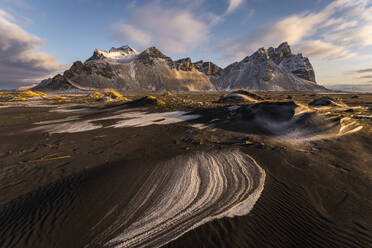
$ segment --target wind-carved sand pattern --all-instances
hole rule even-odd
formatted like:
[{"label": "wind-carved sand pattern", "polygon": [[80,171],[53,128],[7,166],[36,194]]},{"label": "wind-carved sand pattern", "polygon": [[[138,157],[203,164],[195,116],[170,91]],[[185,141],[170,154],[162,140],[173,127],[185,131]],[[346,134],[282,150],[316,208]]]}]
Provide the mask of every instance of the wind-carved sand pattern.
[{"label": "wind-carved sand pattern", "polygon": [[[120,214],[111,217],[116,220],[110,224],[108,228],[104,228],[105,232],[98,236],[89,247],[102,242],[101,246],[110,247],[160,247],[179,237],[185,233],[197,227],[215,219],[245,215],[249,213],[258,199],[264,187],[265,177],[265,172],[251,157],[238,151],[225,151],[221,152],[202,152],[186,156],[180,156],[156,167],[126,206],[120,206]],[[111,219],[108,215],[104,218]]]},{"label": "wind-carved sand pattern", "polygon": [[[349,117],[337,118],[329,118],[311,113],[309,114],[305,113],[294,117],[290,122],[281,125],[273,126],[278,130],[282,129],[289,130],[287,134],[277,137],[282,140],[284,139],[288,139],[292,141],[311,141],[325,139],[329,139],[351,134],[359,131],[363,129],[363,126],[358,122]],[[305,119],[308,125],[297,125],[304,121]]]},{"label": "wind-carved sand pattern", "polygon": [[[333,113],[329,112],[325,113],[316,109],[310,108],[302,104],[296,103],[293,116],[283,121],[274,118],[266,119],[264,114],[260,115],[256,115],[254,120],[271,132],[277,138],[281,140],[287,140],[297,142],[325,139],[329,139],[351,134],[359,131],[363,129],[363,127],[361,123],[350,117],[344,117],[337,112]],[[352,107],[358,109],[362,107]],[[283,115],[287,114],[283,110]]]},{"label": "wind-carved sand pattern", "polygon": [[[363,129],[363,126],[357,121],[349,117],[337,118],[338,117],[328,118],[323,116],[317,118],[315,114],[313,119],[310,119],[306,122],[313,124],[308,126],[299,126],[296,130],[288,134],[287,138],[298,141],[312,141],[324,139],[329,139],[336,138],[342,136],[351,134],[359,131]],[[300,115],[306,115],[306,113],[298,115],[294,118],[291,124],[296,123],[302,116]]]},{"label": "wind-carved sand pattern", "polygon": [[125,113],[126,114],[110,117],[108,119],[115,119],[122,116],[123,120],[119,121],[115,124],[109,127],[119,128],[122,127],[142,127],[152,125],[166,125],[185,121],[199,118],[199,115],[191,115],[186,112],[182,111],[176,111],[172,112],[152,113],[135,112]]},{"label": "wind-carved sand pattern", "polygon": [[89,131],[97,129],[105,128],[98,122],[108,120],[118,120],[115,124],[104,127],[107,128],[139,127],[143,127],[153,125],[168,125],[199,118],[199,115],[192,115],[187,112],[181,111],[175,111],[173,112],[150,113],[142,112],[126,112],[105,117],[97,118],[83,119],[83,116],[73,116],[62,119],[38,122],[33,124],[40,126],[27,130],[30,131],[43,131],[51,134],[56,133],[73,133]]}]

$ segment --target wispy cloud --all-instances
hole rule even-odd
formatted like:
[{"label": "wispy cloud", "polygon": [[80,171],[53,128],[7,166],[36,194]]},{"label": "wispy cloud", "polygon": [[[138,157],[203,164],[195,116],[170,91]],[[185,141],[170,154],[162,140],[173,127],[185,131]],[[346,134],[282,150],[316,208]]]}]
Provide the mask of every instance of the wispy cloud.
[{"label": "wispy cloud", "polygon": [[357,74],[368,73],[372,72],[372,68],[366,68],[364,69],[354,70],[350,71],[346,71],[345,74]]},{"label": "wispy cloud", "polygon": [[369,0],[336,0],[318,12],[306,12],[294,14],[281,19],[274,23],[261,25],[253,31],[240,40],[235,41],[229,48],[228,55],[236,59],[242,59],[242,55],[251,53],[259,47],[277,45],[284,41],[288,41],[297,50],[302,50],[306,56],[317,58],[326,58],[330,60],[336,60],[349,58],[356,55],[351,46],[368,46],[372,44],[372,18],[370,14],[372,11],[372,6],[368,5]]},{"label": "wispy cloud", "polygon": [[150,45],[152,39],[149,33],[141,29],[129,24],[121,23],[117,23],[113,25],[113,31],[118,39],[123,40],[128,40],[137,44],[139,44],[143,46],[147,46]]},{"label": "wispy cloud", "polygon": [[245,0],[229,0],[229,4],[227,9],[225,13],[225,14],[229,14],[235,11],[244,1]]},{"label": "wispy cloud", "polygon": [[1,0],[4,2],[12,5],[18,8],[19,9],[21,9],[25,11],[34,11],[34,10],[27,2],[19,0]]},{"label": "wispy cloud", "polygon": [[16,19],[10,14],[4,10],[2,9],[0,9],[0,18],[7,19],[13,21]]},{"label": "wispy cloud", "polygon": [[364,69],[358,70],[355,72],[362,73],[372,72],[372,68],[367,68],[369,69]]},{"label": "wispy cloud", "polygon": [[303,53],[312,58],[322,58],[326,57],[330,60],[334,60],[343,59],[349,58],[355,56],[356,54],[349,51],[343,47],[327,42],[319,40],[310,40],[312,41],[307,41],[303,42],[297,46],[298,50],[299,50]]},{"label": "wispy cloud", "polygon": [[38,37],[28,33],[19,26],[13,22],[15,18],[5,11],[0,9],[0,74],[2,75],[0,78],[0,85],[9,85],[13,84],[16,86],[25,82],[33,82],[41,77],[46,76],[65,67],[58,63],[56,59],[48,54],[37,52],[37,49],[42,45],[43,41]]},{"label": "wispy cloud", "polygon": [[363,75],[365,76],[361,76],[358,78],[367,79],[371,79],[372,77],[372,75]]},{"label": "wispy cloud", "polygon": [[[131,42],[142,47],[153,45],[157,46],[162,50],[174,54],[189,52],[196,48],[201,47],[206,44],[210,37],[212,28],[217,24],[224,21],[228,16],[239,8],[243,4],[245,0],[227,0],[228,6],[225,12],[219,15],[209,11],[201,11],[200,9],[204,2],[203,0],[195,0],[189,1],[183,0],[171,1],[171,5],[168,0],[157,0],[141,6],[137,5],[136,1],[131,2],[128,9],[130,9],[128,18],[124,21],[118,22],[112,25],[112,32],[117,41],[124,42]],[[249,17],[255,13],[252,8],[248,13]]]},{"label": "wispy cloud", "polygon": [[141,6],[132,6],[131,13],[128,19],[124,22],[120,22],[113,25],[113,33],[117,40],[131,42],[141,46],[155,45],[166,52],[175,53],[183,53],[201,45],[208,40],[210,33],[210,28],[218,22],[221,18],[210,13],[196,16],[189,8],[174,8],[166,6],[162,1],[157,1],[152,3]]},{"label": "wispy cloud", "polygon": [[[365,69],[352,70],[344,72],[345,75],[349,75],[355,80],[359,80],[361,82],[366,79],[372,79],[372,68],[363,68]],[[364,81],[364,83],[368,83],[372,82],[372,81]]]}]

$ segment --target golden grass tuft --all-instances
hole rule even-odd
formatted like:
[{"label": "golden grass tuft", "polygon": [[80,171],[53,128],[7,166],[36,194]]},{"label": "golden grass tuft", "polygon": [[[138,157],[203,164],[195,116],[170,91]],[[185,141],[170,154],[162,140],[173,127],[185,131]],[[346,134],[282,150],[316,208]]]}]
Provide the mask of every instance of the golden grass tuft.
[{"label": "golden grass tuft", "polygon": [[149,99],[154,100],[158,99],[154,96],[150,95],[146,97]]},{"label": "golden grass tuft", "polygon": [[65,96],[57,95],[53,95],[48,98],[57,102],[57,103],[61,103],[61,104],[69,102],[73,101],[72,100]]},{"label": "golden grass tuft", "polygon": [[171,92],[167,91],[162,95],[165,96],[173,96],[173,94]]},{"label": "golden grass tuft", "polygon": [[44,97],[45,95],[45,93],[39,91],[35,91],[27,90],[28,91],[23,91],[18,93],[19,96],[24,97],[29,97],[27,98],[34,97]]},{"label": "golden grass tuft", "polygon": [[124,101],[129,101],[129,99],[125,97],[118,92],[112,89],[105,89],[104,93],[105,95],[106,96],[111,98],[115,100]]},{"label": "golden grass tuft", "polygon": [[54,95],[50,96],[50,99],[54,100],[61,101],[67,100],[67,97],[58,95]]},{"label": "golden grass tuft", "polygon": [[11,99],[14,101],[27,101],[28,99],[28,98],[20,96],[16,96]]},{"label": "golden grass tuft", "polygon": [[122,98],[123,96],[119,93],[116,91],[112,89],[105,89],[104,91],[105,95],[114,99]]},{"label": "golden grass tuft", "polygon": [[149,100],[150,100],[159,105],[165,105],[166,103],[162,100],[155,97],[155,96],[150,95],[145,97]]},{"label": "golden grass tuft", "polygon": [[165,101],[158,99],[157,100],[157,104],[160,105],[165,105],[166,104]]},{"label": "golden grass tuft", "polygon": [[27,90],[28,91],[15,92],[15,94],[13,93],[14,94],[12,100],[15,101],[26,101],[30,98],[37,97],[45,97],[45,94],[43,92]]},{"label": "golden grass tuft", "polygon": [[90,98],[94,100],[101,100],[104,96],[103,94],[97,91],[94,91],[94,92],[90,94]]}]

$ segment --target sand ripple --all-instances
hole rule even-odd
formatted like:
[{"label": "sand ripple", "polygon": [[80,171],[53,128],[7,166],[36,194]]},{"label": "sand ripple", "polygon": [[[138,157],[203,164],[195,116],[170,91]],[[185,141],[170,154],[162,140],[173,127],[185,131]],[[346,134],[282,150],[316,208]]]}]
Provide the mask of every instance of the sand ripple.
[{"label": "sand ripple", "polygon": [[265,173],[255,161],[247,155],[236,151],[229,152],[199,153],[189,156],[180,156],[156,168],[128,204],[121,209],[121,213],[105,232],[96,241],[107,240],[107,237],[114,237],[104,244],[109,247],[160,247],[189,231],[209,221],[220,218],[245,215],[249,213],[260,196],[263,189],[265,178]]},{"label": "sand ripple", "polygon": [[95,122],[109,120],[116,120],[115,124],[106,127],[106,128],[143,127],[153,125],[166,125],[178,123],[199,118],[199,115],[191,115],[187,112],[181,111],[154,113],[136,112],[126,112],[98,118],[89,118],[83,119],[83,116],[72,116],[62,119],[44,121],[33,123],[37,125],[43,125],[27,130],[30,131],[40,131],[49,132],[50,134],[57,133],[73,133],[84,132],[102,128],[104,126]]}]

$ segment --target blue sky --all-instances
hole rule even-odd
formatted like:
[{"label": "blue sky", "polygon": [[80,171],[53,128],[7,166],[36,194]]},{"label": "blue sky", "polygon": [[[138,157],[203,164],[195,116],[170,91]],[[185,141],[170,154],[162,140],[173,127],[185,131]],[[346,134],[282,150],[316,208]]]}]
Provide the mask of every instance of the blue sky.
[{"label": "blue sky", "polygon": [[316,0],[312,1],[298,0],[139,0],[71,0],[59,1],[35,0],[31,1],[19,0],[0,0],[0,88],[14,88],[24,84],[36,83],[40,80],[61,71],[77,60],[84,60],[91,56],[95,48],[106,49],[127,44],[140,51],[149,46],[155,45],[166,54],[175,59],[188,56],[195,60],[210,60],[223,67],[248,55],[261,47],[277,46],[284,41],[288,41],[294,52],[300,52],[309,57],[315,69],[318,83],[325,85],[338,84],[372,84],[372,0]]}]

